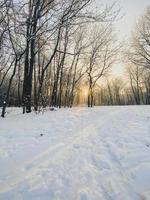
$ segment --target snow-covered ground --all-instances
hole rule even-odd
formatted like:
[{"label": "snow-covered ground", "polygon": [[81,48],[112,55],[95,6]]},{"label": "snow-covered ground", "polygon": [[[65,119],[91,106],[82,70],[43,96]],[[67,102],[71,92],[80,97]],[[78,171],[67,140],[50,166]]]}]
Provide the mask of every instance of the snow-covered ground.
[{"label": "snow-covered ground", "polygon": [[55,111],[47,111],[43,114],[36,114],[34,113],[22,115],[20,109],[10,109],[6,118],[0,120],[0,200],[139,200],[141,199],[150,200],[150,106],[127,106],[123,107],[98,107],[90,109],[84,108],[63,109]]}]

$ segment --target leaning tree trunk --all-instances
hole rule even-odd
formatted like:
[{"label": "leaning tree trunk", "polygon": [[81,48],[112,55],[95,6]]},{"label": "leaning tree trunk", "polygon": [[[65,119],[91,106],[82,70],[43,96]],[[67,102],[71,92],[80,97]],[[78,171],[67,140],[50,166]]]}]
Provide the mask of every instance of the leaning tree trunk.
[{"label": "leaning tree trunk", "polygon": [[2,110],[1,117],[5,117],[6,109],[7,103],[8,105],[10,91],[13,78],[14,78],[16,72],[17,64],[18,60],[16,58],[14,67],[13,72],[9,81],[9,83],[6,96],[5,100],[3,102],[3,106]]}]

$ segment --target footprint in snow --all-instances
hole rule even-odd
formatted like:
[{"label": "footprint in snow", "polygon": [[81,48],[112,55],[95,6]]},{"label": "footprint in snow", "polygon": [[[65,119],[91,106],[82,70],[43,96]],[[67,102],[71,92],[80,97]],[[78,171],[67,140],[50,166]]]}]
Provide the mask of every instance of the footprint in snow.
[{"label": "footprint in snow", "polygon": [[103,170],[110,170],[111,168],[108,162],[104,160],[98,160],[95,158],[93,158],[93,163],[98,169]]},{"label": "footprint in snow", "polygon": [[72,146],[76,149],[79,149],[80,147],[80,145],[76,144],[75,144]]}]

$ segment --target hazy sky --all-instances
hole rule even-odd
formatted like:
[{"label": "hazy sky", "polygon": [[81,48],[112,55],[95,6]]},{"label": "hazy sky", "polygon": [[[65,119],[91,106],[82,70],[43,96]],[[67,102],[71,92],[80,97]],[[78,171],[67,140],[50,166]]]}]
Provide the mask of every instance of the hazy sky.
[{"label": "hazy sky", "polygon": [[[118,1],[122,8],[122,11],[124,14],[125,15],[122,20],[121,19],[119,23],[118,21],[118,26],[120,30],[120,32],[119,37],[123,38],[124,40],[125,36],[130,36],[130,34],[132,30],[133,29],[137,19],[143,14],[147,6],[150,5],[150,0],[118,0]],[[112,1],[110,0],[106,0],[108,3]]]},{"label": "hazy sky", "polygon": [[[118,39],[122,40],[126,40],[129,38],[130,38],[132,30],[134,29],[137,19],[143,14],[147,6],[150,6],[150,0],[118,0],[118,2],[122,8],[122,12],[124,15],[124,17],[118,22],[117,23],[118,35]],[[112,72],[113,70],[113,74],[118,75],[123,75],[125,68],[124,63],[119,63],[114,66]],[[106,3],[110,4],[114,0],[102,0],[105,4]],[[96,0],[100,2],[101,0]]]}]

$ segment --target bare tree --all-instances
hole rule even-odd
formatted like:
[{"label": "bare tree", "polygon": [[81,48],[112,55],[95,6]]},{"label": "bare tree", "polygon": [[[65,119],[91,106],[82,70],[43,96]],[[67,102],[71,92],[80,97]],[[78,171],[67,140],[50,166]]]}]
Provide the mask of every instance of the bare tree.
[{"label": "bare tree", "polygon": [[133,94],[135,101],[136,104],[139,105],[141,104],[141,91],[142,91],[141,89],[142,85],[141,85],[143,81],[142,79],[143,77],[143,69],[138,66],[135,66],[133,65],[128,68],[128,72],[129,76],[130,84]]},{"label": "bare tree", "polygon": [[[21,59],[24,53],[24,51],[20,45],[16,32],[16,27],[17,25],[15,20],[15,14],[16,14],[13,8],[13,5],[11,5],[11,9],[10,7],[7,13],[7,16],[5,20],[5,24],[7,25],[7,35],[9,40],[8,45],[12,50],[13,61],[11,63],[8,69],[13,66],[12,73],[12,75],[10,77],[7,92],[5,98],[3,102],[3,107],[1,116],[4,117],[5,115],[6,105],[8,104],[10,91],[12,82],[15,75],[18,63]],[[7,70],[3,77],[3,80],[6,74],[7,74],[8,70]],[[14,67],[13,65],[14,62]]]},{"label": "bare tree", "polygon": [[92,107],[93,106],[94,98],[94,88],[97,83],[101,77],[105,75],[112,66],[116,59],[116,56],[118,48],[117,45],[116,45],[113,37],[111,24],[108,24],[108,25],[100,27],[99,31],[98,28],[99,27],[96,27],[92,37],[91,48],[89,52],[88,63],[89,66],[87,70],[88,82],[89,86],[88,101],[88,107]]},{"label": "bare tree", "polygon": [[138,66],[146,68],[150,68],[150,32],[150,7],[148,7],[146,12],[139,20],[136,27],[136,30],[133,34],[133,35],[129,51],[129,55],[128,57],[131,62]]}]

